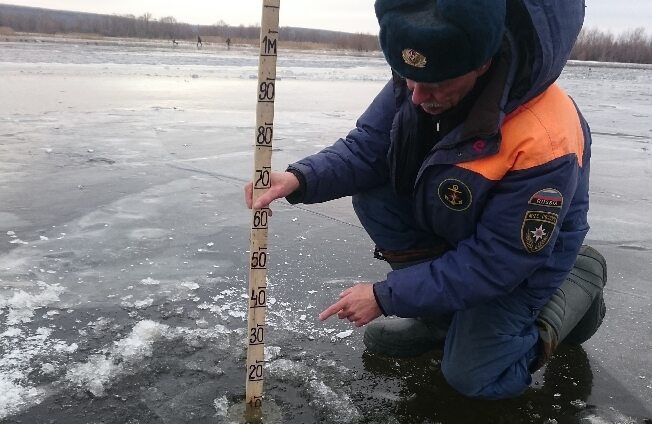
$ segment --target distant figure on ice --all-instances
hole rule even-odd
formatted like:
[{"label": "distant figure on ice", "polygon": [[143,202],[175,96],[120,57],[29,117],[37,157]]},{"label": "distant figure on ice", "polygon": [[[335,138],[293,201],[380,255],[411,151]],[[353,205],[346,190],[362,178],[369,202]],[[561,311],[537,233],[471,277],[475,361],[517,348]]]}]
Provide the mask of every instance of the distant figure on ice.
[{"label": "distant figure on ice", "polygon": [[199,48],[203,47],[203,45],[202,40],[200,36],[198,36],[197,39],[197,48]]},{"label": "distant figure on ice", "polygon": [[226,41],[227,50],[230,50],[231,41],[230,38],[227,38]]},{"label": "distant figure on ice", "polygon": [[173,47],[179,46],[178,45],[179,43],[174,39],[172,41]]},{"label": "distant figure on ice", "polygon": [[[253,203],[253,182],[244,187],[247,207],[264,208],[275,199],[286,197],[289,203],[313,204],[352,195],[353,209],[375,245],[375,257],[387,261],[392,270],[381,281],[368,279],[342,291],[332,305],[319,314],[320,321],[332,316],[366,327],[363,340],[368,353],[393,357],[417,356],[436,349],[443,351],[441,374],[456,391],[473,398],[496,399],[516,397],[529,388],[532,374],[548,360],[560,343],[579,345],[594,335],[605,314],[603,291],[607,276],[605,258],[594,249],[583,244],[588,226],[591,137],[588,125],[571,99],[556,82],[564,66],[584,20],[584,0],[517,1],[495,0],[375,0],[375,10],[380,26],[380,46],[394,74],[356,123],[356,128],[331,146],[289,165],[285,172],[271,172],[271,187]],[[377,321],[382,315],[402,318]]]}]

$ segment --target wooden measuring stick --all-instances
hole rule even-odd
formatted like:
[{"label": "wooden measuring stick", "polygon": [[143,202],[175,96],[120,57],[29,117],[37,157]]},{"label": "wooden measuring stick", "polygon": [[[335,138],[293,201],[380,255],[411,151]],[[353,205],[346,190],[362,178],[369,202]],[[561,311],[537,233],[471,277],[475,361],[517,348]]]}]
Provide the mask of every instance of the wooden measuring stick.
[{"label": "wooden measuring stick", "polygon": [[[248,342],[246,369],[246,402],[248,410],[260,408],[262,404],[264,360],[264,347],[266,331],[265,316],[267,302],[268,226],[269,208],[252,209],[252,219],[250,243],[249,297],[248,330],[247,334]],[[253,186],[253,202],[270,187],[275,90],[276,84],[276,69],[280,0],[263,0],[257,96],[255,142]]]}]

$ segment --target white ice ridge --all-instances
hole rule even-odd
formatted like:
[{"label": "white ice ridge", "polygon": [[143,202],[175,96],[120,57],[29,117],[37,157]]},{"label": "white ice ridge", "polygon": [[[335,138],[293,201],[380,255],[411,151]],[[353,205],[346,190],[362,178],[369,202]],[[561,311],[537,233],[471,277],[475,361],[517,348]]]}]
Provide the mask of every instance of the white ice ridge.
[{"label": "white ice ridge", "polygon": [[325,417],[327,422],[335,422],[345,424],[351,424],[359,422],[362,418],[361,414],[350,398],[346,393],[338,393],[317,377],[317,373],[312,367],[285,359],[278,359],[268,364],[268,368],[270,375],[280,379],[290,381],[294,383],[305,391],[305,395],[310,399],[310,405],[321,412]]},{"label": "white ice ridge", "polygon": [[166,339],[184,338],[187,343],[193,343],[196,338],[213,339],[220,335],[228,334],[229,330],[225,326],[218,325],[210,329],[202,329],[192,330],[185,328],[174,328],[149,320],[144,320],[137,323],[133,328],[131,333],[126,337],[113,343],[113,345],[100,354],[90,356],[87,362],[73,365],[66,374],[65,380],[89,391],[97,397],[103,396],[115,379],[126,374],[131,371],[145,358],[152,356],[154,343],[159,340]]},{"label": "white ice ridge", "polygon": [[41,290],[39,293],[31,294],[21,290],[15,291],[11,297],[6,297],[0,293],[0,310],[8,308],[8,315],[5,324],[10,326],[22,323],[30,322],[36,310],[47,306],[58,301],[60,295],[66,290],[58,284],[49,285],[40,281],[36,283]]}]

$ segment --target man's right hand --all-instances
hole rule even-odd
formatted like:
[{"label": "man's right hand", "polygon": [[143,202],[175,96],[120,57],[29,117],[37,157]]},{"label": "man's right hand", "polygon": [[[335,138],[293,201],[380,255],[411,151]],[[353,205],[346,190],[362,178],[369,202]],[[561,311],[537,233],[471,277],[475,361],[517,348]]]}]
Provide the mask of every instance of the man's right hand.
[{"label": "man's right hand", "polygon": [[295,175],[290,172],[280,172],[276,171],[270,173],[270,180],[271,184],[269,189],[258,198],[256,200],[255,204],[253,204],[253,183],[251,180],[244,188],[246,205],[249,209],[254,208],[258,209],[267,207],[274,200],[288,196],[300,187],[299,181]]}]

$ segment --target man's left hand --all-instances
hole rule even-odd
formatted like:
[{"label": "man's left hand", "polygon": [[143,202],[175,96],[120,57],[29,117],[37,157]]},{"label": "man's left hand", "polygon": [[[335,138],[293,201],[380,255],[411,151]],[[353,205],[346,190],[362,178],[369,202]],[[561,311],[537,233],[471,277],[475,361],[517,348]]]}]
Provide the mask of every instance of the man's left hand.
[{"label": "man's left hand", "polygon": [[382,312],[375,299],[373,291],[373,284],[369,283],[364,283],[353,286],[347,289],[340,294],[340,300],[329,307],[319,315],[319,319],[323,321],[335,314],[341,319],[347,319],[357,327],[365,325],[380,316]]}]

